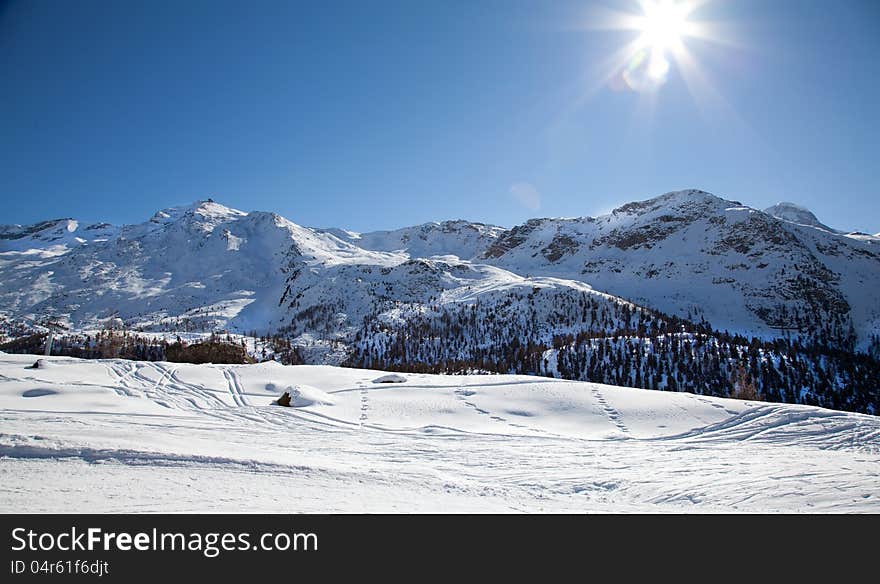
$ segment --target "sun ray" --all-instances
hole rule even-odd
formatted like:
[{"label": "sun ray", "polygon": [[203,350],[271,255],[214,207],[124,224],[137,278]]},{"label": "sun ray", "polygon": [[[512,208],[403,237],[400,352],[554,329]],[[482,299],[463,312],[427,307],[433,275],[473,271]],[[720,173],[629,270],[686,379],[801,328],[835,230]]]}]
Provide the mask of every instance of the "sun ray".
[{"label": "sun ray", "polygon": [[639,15],[621,11],[602,6],[591,6],[586,14],[584,18],[574,19],[569,23],[563,27],[563,30],[584,31],[606,31],[629,30],[637,30],[639,25],[640,19]]},{"label": "sun ray", "polygon": [[751,134],[753,131],[739,115],[730,103],[723,97],[707,74],[703,70],[694,56],[685,46],[676,57],[678,69],[691,97],[698,109],[702,118],[706,121],[711,121],[717,112],[722,112],[727,119],[731,119]]},{"label": "sun ray", "polygon": [[750,46],[736,38],[735,31],[729,23],[714,21],[701,20],[697,25],[690,28],[686,37],[710,42],[719,45],[739,49],[749,49]]}]

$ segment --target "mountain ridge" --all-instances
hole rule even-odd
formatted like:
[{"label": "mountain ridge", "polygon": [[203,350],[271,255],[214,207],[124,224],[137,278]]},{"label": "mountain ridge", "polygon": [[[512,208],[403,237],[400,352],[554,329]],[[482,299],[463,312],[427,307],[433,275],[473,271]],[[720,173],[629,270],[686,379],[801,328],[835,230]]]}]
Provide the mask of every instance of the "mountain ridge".
[{"label": "mountain ridge", "polygon": [[[358,290],[375,305],[378,287],[393,291],[394,302],[421,301],[453,284],[473,286],[473,278],[487,280],[486,289],[504,288],[514,281],[524,288],[532,278],[556,279],[557,285],[576,289],[583,284],[618,298],[695,321],[706,320],[717,328],[770,338],[798,328],[812,315],[841,329],[851,326],[863,347],[880,328],[880,306],[865,289],[878,282],[880,250],[871,236],[858,237],[773,215],[695,188],[628,203],[596,217],[536,218],[510,228],[463,220],[434,222],[393,230],[358,233],[337,228],[318,229],[301,226],[273,212],[236,210],[209,199],[158,211],[144,223],[117,226],[101,223],[84,226],[74,219],[57,219],[26,226],[0,226],[0,271],[7,283],[0,286],[6,319],[49,312],[69,316],[74,324],[96,323],[116,312],[133,327],[168,327],[184,318],[193,326],[269,331],[289,327],[291,315],[308,308],[307,302],[338,304],[348,323],[367,309],[349,292]],[[423,290],[406,279],[419,279]]]}]

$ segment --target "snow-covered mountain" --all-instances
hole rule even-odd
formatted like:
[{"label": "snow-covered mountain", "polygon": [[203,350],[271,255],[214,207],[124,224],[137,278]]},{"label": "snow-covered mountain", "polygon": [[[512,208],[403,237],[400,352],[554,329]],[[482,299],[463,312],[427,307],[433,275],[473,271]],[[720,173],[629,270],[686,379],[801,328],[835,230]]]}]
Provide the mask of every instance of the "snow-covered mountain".
[{"label": "snow-covered mountain", "polygon": [[[94,231],[98,238],[82,232],[75,220],[52,221],[29,227],[6,227],[0,240],[0,304],[7,320],[36,319],[47,314],[68,321],[74,328],[101,327],[110,318],[120,318],[129,327],[144,330],[184,331],[226,329],[264,333],[282,331],[298,338],[305,349],[319,348],[314,360],[340,360],[345,352],[330,356],[328,350],[336,341],[350,341],[368,315],[394,320],[408,310],[421,311],[427,304],[456,304],[480,298],[500,298],[512,290],[557,289],[575,294],[592,294],[606,302],[613,302],[582,283],[548,278],[529,279],[497,267],[465,261],[453,255],[423,259],[402,251],[374,251],[359,247],[327,230],[316,230],[299,226],[275,214],[263,212],[244,213],[209,201],[199,201],[192,205],[161,210],[145,223],[117,228],[104,226]],[[453,222],[409,230],[423,234],[409,240],[426,248],[443,240],[458,251],[490,236],[497,228]],[[406,232],[367,236],[376,247],[394,248],[393,240],[403,241]],[[462,230],[474,238],[456,241]]]},{"label": "snow-covered mountain", "polygon": [[782,220],[760,211],[696,190],[671,193],[644,201],[626,204],[603,216],[568,219],[533,219],[504,233],[483,253],[483,261],[517,272],[583,280],[595,288],[662,311],[699,320],[704,318],[717,328],[770,337],[794,330],[804,330],[817,323],[853,326],[861,344],[880,329],[880,298],[875,291],[880,288],[880,249],[872,242]]},{"label": "snow-covered mountain", "polygon": [[[67,221],[68,237],[55,237],[56,226],[36,231],[32,228],[22,231],[24,236],[11,241],[1,241],[3,283],[0,291],[3,307],[12,315],[53,313],[65,316],[76,326],[85,326],[115,314],[134,324],[148,317],[158,321],[213,306],[218,310],[230,310],[227,303],[242,308],[254,300],[246,288],[254,284],[265,285],[273,278],[280,278],[266,261],[257,261],[257,254],[241,254],[233,271],[222,260],[222,255],[234,253],[246,236],[243,221],[237,238],[220,226],[247,216],[212,203],[159,211],[146,223],[118,228],[105,228],[103,238],[87,238],[73,221]],[[280,238],[262,222],[253,233],[261,240],[272,240],[270,253],[276,253]]]},{"label": "snow-covered mountain", "polygon": [[0,299],[5,317],[12,319],[50,314],[67,318],[76,326],[100,326],[101,321],[117,314],[130,326],[148,329],[183,330],[224,328],[267,332],[292,327],[300,334],[311,334],[302,325],[303,315],[331,311],[333,324],[322,322],[324,340],[345,338],[339,331],[356,329],[364,316],[397,308],[460,302],[464,298],[538,286],[577,291],[592,288],[641,305],[698,321],[705,319],[716,328],[768,337],[808,329],[818,321],[844,335],[851,326],[863,345],[880,327],[880,252],[872,236],[853,237],[827,229],[807,210],[785,203],[763,212],[692,189],[625,205],[604,216],[567,219],[534,219],[511,229],[463,221],[432,223],[398,230],[358,234],[338,229],[310,229],[268,212],[240,212],[209,200],[160,211],[143,224],[116,227],[105,224],[84,226],[70,218],[29,225],[0,227]]}]

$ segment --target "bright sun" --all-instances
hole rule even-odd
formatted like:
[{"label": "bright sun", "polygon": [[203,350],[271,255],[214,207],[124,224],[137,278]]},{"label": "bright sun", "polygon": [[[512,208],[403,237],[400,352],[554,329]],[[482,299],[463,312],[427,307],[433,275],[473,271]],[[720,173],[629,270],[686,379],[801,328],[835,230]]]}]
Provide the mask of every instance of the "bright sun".
[{"label": "bright sun", "polygon": [[[701,42],[736,46],[736,41],[725,30],[722,23],[693,18],[698,12],[713,0],[637,0],[638,10],[633,12],[610,8],[588,9],[584,27],[589,30],[627,31],[634,33],[633,37],[598,66],[602,80],[612,91],[630,91],[653,94],[666,84],[674,70],[686,85],[689,92],[697,98],[697,94],[714,94],[706,76],[701,70],[689,41],[694,38]],[[631,4],[634,0],[625,0]]]},{"label": "bright sun", "polygon": [[671,0],[644,0],[640,3],[644,14],[639,18],[638,27],[642,33],[642,43],[654,51],[664,52],[676,50],[680,44],[682,37],[688,34],[688,23],[687,18],[692,9],[691,5]]},{"label": "bright sun", "polygon": [[698,24],[690,21],[689,17],[701,2],[697,0],[639,0],[641,14],[626,14],[621,24],[637,32],[639,37],[627,48],[628,60],[621,73],[622,80],[627,87],[636,91],[653,91],[665,84],[671,69],[671,59],[680,65],[683,59],[687,59],[687,50],[683,42],[686,37],[697,35],[700,31]]}]

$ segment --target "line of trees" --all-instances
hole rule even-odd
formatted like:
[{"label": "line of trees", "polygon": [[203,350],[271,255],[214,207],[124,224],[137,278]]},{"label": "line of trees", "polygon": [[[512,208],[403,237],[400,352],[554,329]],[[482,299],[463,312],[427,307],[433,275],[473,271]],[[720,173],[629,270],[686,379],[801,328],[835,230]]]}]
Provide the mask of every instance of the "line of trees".
[{"label": "line of trees", "polygon": [[[254,350],[250,353],[245,338],[236,339],[232,335],[214,333],[202,340],[188,342],[178,336],[173,340],[122,330],[107,329],[91,334],[71,334],[56,336],[53,342],[52,354],[89,359],[127,359],[145,361],[161,361],[195,363],[241,364],[270,360],[277,360],[284,364],[302,364],[303,360],[297,348],[292,345],[289,339],[278,336],[254,336]],[[0,350],[9,353],[43,354],[47,337],[44,332],[19,337],[0,345]]]}]

